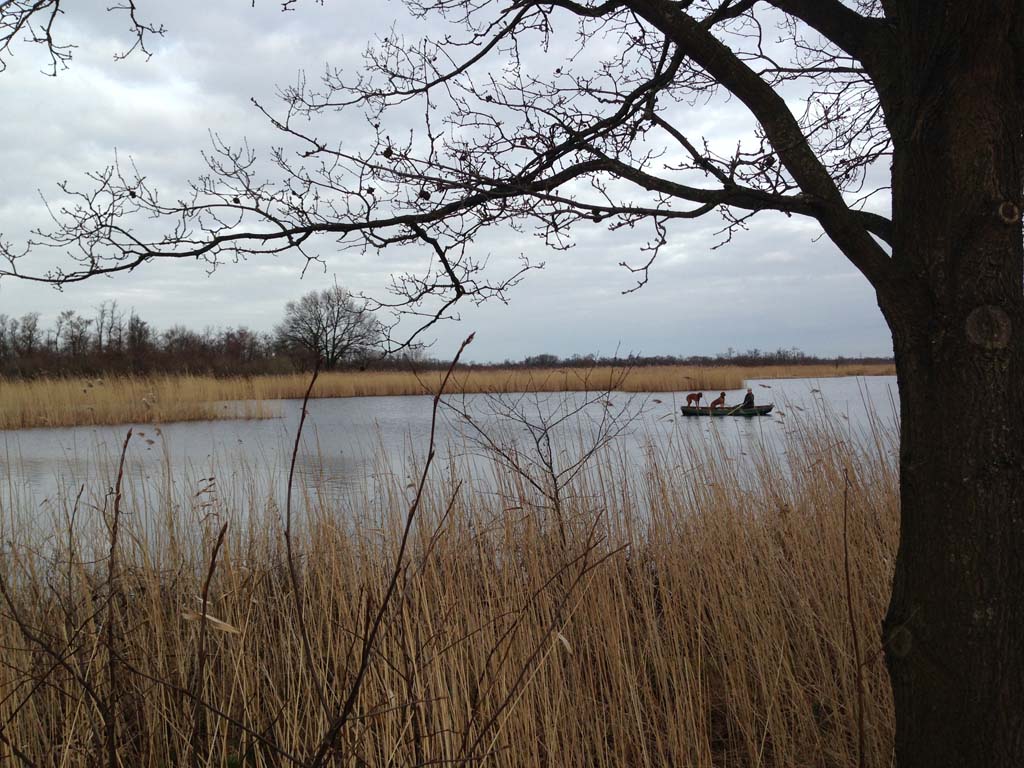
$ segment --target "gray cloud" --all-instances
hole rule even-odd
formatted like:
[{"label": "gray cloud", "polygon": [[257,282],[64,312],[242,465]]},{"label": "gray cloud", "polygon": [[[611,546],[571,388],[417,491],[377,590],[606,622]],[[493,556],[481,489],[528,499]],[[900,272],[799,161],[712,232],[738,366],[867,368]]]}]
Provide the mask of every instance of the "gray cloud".
[{"label": "gray cloud", "polygon": [[[84,171],[109,165],[115,155],[134,158],[141,172],[172,197],[203,168],[200,151],[208,147],[211,129],[233,142],[244,138],[260,151],[281,139],[250,105],[250,96],[271,105],[277,85],[291,83],[300,69],[315,77],[327,63],[355,72],[367,41],[388,31],[403,9],[400,3],[357,4],[310,4],[284,15],[276,3],[208,3],[190,0],[146,9],[168,27],[167,37],[153,44],[153,57],[114,62],[112,54],[126,45],[125,19],[105,13],[101,3],[69,15],[65,34],[80,45],[70,70],[53,79],[37,73],[44,63],[39,52],[23,46],[0,82],[0,234],[17,242],[48,219],[37,190],[51,197],[57,181],[81,179]],[[640,263],[647,230],[611,233],[598,225],[578,230],[574,249],[551,253],[537,237],[506,231],[488,231],[475,245],[477,257],[488,257],[496,274],[509,271],[521,253],[548,265],[510,293],[511,303],[462,308],[463,323],[438,329],[436,352],[446,354],[471,330],[479,331],[472,358],[499,359],[544,351],[566,355],[575,352],[711,353],[728,348],[795,346],[817,353],[889,354],[892,344],[869,285],[808,222],[763,213],[731,243],[715,250],[722,222],[716,217],[672,224],[669,244],[653,268],[648,286],[623,296],[634,280],[618,262]],[[64,307],[85,311],[112,298],[161,327],[180,322],[190,326],[242,324],[269,330],[288,299],[335,280],[352,289],[379,294],[390,273],[415,268],[422,255],[410,250],[380,254],[337,253],[329,239],[317,244],[327,269],[312,268],[300,281],[301,259],[286,256],[225,266],[209,277],[196,263],[168,262],[150,265],[134,274],[72,286],[63,292],[22,282],[0,281],[0,314],[40,311],[48,318]],[[749,118],[732,102],[721,99],[682,118],[721,147],[730,147],[750,130]],[[366,126],[335,122],[337,138],[357,146]],[[400,21],[413,34],[423,33],[423,23]],[[33,262],[39,270],[52,263],[48,257]]]}]

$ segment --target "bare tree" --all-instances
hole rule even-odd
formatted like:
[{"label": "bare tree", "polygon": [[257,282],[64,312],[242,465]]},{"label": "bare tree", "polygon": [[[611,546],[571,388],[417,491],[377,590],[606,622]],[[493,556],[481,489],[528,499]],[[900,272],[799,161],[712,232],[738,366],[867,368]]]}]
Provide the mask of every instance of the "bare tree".
[{"label": "bare tree", "polygon": [[276,340],[287,349],[300,352],[304,356],[321,361],[324,368],[331,369],[344,362],[363,359],[375,348],[379,347],[382,339],[382,327],[366,304],[357,300],[344,288],[335,286],[319,291],[311,291],[298,300],[286,303],[284,320],[275,330]]},{"label": "bare tree", "polygon": [[[294,249],[316,258],[309,246],[318,235],[360,250],[407,244],[426,248],[432,259],[421,273],[396,278],[394,305],[444,318],[457,300],[501,297],[520,274],[486,278],[472,243],[484,228],[499,224],[533,228],[554,248],[569,247],[574,226],[650,227],[651,241],[632,270],[641,286],[677,222],[716,212],[725,218],[725,238],[766,210],[811,219],[872,285],[893,335],[901,403],[901,543],[883,640],[897,711],[897,756],[900,766],[1010,766],[1024,763],[1024,602],[1018,596],[1024,573],[1024,270],[1021,217],[1024,145],[1024,11],[1019,0],[520,0],[505,4],[458,0],[405,0],[415,17],[444,19],[457,29],[418,42],[388,35],[367,53],[365,70],[352,81],[330,69],[316,88],[303,81],[285,90],[282,110],[261,109],[290,144],[271,153],[275,174],[261,177],[254,151],[217,143],[191,198],[175,202],[161,197],[135,168],[113,166],[93,175],[95,189],[72,190],[57,228],[36,241],[79,253],[79,262],[38,278],[63,283],[129,270],[160,258],[220,260]],[[722,93],[747,110],[753,138],[728,151],[695,131],[694,113]],[[321,137],[307,120],[338,111],[366,117],[377,140],[359,151]],[[391,118],[422,106],[423,125],[414,132]],[[4,245],[13,275],[23,249]],[[955,395],[959,404],[936,416],[936,406]],[[152,236],[150,216],[167,224]]]},{"label": "bare tree", "polygon": [[23,315],[15,326],[13,320],[11,326],[11,333],[14,339],[15,348],[21,356],[29,356],[37,352],[43,344],[43,335],[39,324],[40,314],[36,312],[30,312]]},{"label": "bare tree", "polygon": [[126,334],[126,347],[129,354],[135,357],[141,358],[153,349],[154,343],[154,337],[153,330],[147,322],[143,320],[132,310],[129,315]]},{"label": "bare tree", "polygon": [[[606,448],[631,430],[640,418],[644,401],[634,395],[623,398],[616,397],[631,369],[624,366],[599,387],[590,387],[593,369],[582,373],[580,392],[543,393],[543,384],[535,392],[464,394],[446,399],[443,404],[461,424],[460,431],[471,448],[507,470],[535,492],[540,500],[536,511],[554,520],[563,548],[569,539],[567,532],[569,526],[580,521],[566,520],[566,494],[571,492],[575,480]],[[583,504],[586,527],[593,524],[587,504]]]},{"label": "bare tree", "polygon": [[63,314],[65,321],[63,331],[63,349],[72,357],[84,355],[89,350],[90,334],[89,330],[93,321],[69,310]]}]

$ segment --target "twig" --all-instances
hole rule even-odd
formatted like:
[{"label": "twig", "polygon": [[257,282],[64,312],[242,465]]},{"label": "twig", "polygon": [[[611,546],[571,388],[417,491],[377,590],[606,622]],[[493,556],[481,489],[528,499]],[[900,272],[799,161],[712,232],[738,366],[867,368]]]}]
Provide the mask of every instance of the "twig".
[{"label": "twig", "polygon": [[420,476],[415,495],[407,513],[405,524],[394,566],[383,598],[374,616],[364,642],[355,678],[344,703],[322,737],[310,764],[310,768],[322,768],[338,735],[349,719],[368,668],[376,638],[393,595],[400,575],[413,523],[420,504],[430,468],[434,459],[437,419],[441,397],[462,353],[476,335],[471,333],[461,344],[433,398],[427,456]]},{"label": "twig", "polygon": [[0,729],[0,742],[6,744],[16,758],[21,761],[22,764],[31,768],[35,768],[36,764],[26,755],[12,742],[7,737]]},{"label": "twig", "polygon": [[218,555],[226,534],[228,523],[223,523],[211,554],[208,570],[201,593],[201,610],[198,637],[197,663],[193,684],[193,723],[190,744],[192,754],[191,761],[196,768],[201,766],[199,754],[206,751],[205,714],[201,716],[200,710],[201,692],[206,662],[206,638],[209,590],[216,568]]},{"label": "twig", "polygon": [[[477,712],[472,714],[464,736],[458,759],[458,765],[467,766],[482,759],[477,751],[491,729],[497,724],[500,717],[521,694],[522,685],[531,675],[538,660],[545,656],[545,648],[558,630],[561,620],[556,618],[549,623],[531,652],[513,677],[507,692],[486,721],[479,726],[475,739],[467,746],[469,728]],[[598,546],[596,534],[597,526],[596,520],[588,535],[584,548],[580,554],[564,564],[534,593],[534,597],[579,563],[579,569],[564,590],[554,607],[556,617],[560,615],[585,576],[616,555],[625,550],[627,545],[623,545],[605,553],[592,562],[588,560]]]},{"label": "twig", "polygon": [[117,663],[114,651],[115,595],[115,588],[118,576],[117,567],[117,550],[123,478],[127,449],[134,430],[129,427],[122,447],[114,490],[114,494],[107,573],[107,612],[105,632],[105,641],[108,657],[107,671],[108,697],[105,708],[105,738],[108,768],[118,768],[118,762],[116,745],[117,711]]},{"label": "twig", "polygon": [[119,656],[118,661],[126,670],[139,677],[164,688],[176,694],[190,699],[209,712],[271,750],[275,756],[285,758],[298,768],[306,768],[305,763],[297,756],[285,750],[276,743],[231,714],[200,698],[194,698],[191,690],[170,680],[152,674],[134,665],[131,659]]},{"label": "twig", "polygon": [[311,684],[325,713],[330,713],[330,707],[325,690],[318,680],[312,654],[312,647],[304,615],[303,603],[304,595],[300,588],[297,570],[294,560],[292,530],[293,509],[292,502],[295,472],[304,424],[308,414],[308,403],[321,368],[321,359],[318,357],[308,386],[303,398],[299,422],[296,430],[295,439],[291,456],[286,495],[285,527],[284,534],[288,567],[297,618],[298,627],[303,647],[303,653]]},{"label": "twig", "polygon": [[865,709],[863,675],[859,637],[857,631],[852,600],[852,583],[849,552],[848,529],[848,494],[850,484],[848,470],[844,467],[843,522],[843,534],[844,564],[846,587],[846,600],[850,627],[854,646],[856,681],[857,690],[858,768],[865,768],[865,744],[866,740],[865,721]]}]

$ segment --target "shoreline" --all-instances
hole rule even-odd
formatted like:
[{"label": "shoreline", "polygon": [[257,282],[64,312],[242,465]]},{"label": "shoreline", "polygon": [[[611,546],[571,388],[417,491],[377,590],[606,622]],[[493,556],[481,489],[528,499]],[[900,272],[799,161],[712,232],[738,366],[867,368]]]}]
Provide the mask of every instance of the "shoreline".
[{"label": "shoreline", "polygon": [[[53,378],[18,381],[0,380],[0,431],[48,427],[105,426],[214,420],[274,418],[277,414],[268,405],[276,400],[301,399],[309,383],[310,373],[221,378],[185,375],[105,378]],[[521,369],[517,368],[456,370],[444,392],[448,394],[472,394],[528,392],[712,392],[742,389],[747,380],[895,375],[892,364],[808,365],[780,366],[670,366]],[[311,395],[311,399],[420,395],[433,394],[439,386],[444,372],[431,370],[422,372],[322,372]],[[239,403],[241,407],[227,409],[226,402]]]}]

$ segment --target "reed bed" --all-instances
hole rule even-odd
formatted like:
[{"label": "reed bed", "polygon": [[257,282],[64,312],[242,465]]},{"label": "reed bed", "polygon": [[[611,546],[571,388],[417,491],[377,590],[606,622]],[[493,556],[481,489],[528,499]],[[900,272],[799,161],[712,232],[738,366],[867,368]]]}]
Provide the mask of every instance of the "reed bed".
[{"label": "reed bed", "polygon": [[[224,378],[197,376],[38,379],[30,381],[0,381],[0,430],[53,426],[102,425],[238,418],[266,418],[278,413],[269,400],[302,398],[310,380],[307,374]],[[656,366],[631,369],[607,367],[587,368],[470,370],[455,372],[445,391],[453,393],[586,391],[616,390],[634,392],[718,391],[740,389],[746,380],[801,377],[816,378],[846,375],[880,375],[893,373],[891,365],[714,367]],[[316,398],[415,395],[436,391],[444,371],[426,371],[416,374],[409,372],[329,372],[321,375],[312,394]]]},{"label": "reed bed", "polygon": [[264,403],[247,398],[230,397],[231,393],[244,390],[248,386],[245,379],[216,379],[212,377],[178,376],[174,377],[58,378],[13,381],[0,379],[0,429],[155,423],[239,418],[243,419],[266,418],[276,415],[276,410]]},{"label": "reed bed", "polygon": [[[168,479],[154,491],[127,479],[117,516],[111,491],[37,504],[0,494],[3,553],[0,559],[0,765],[261,766],[295,765],[682,766],[709,768],[888,765],[893,747],[892,708],[879,637],[897,539],[897,480],[891,456],[895,437],[881,429],[858,441],[826,420],[792,430],[786,460],[765,444],[750,446],[755,474],[715,440],[674,439],[651,447],[645,465],[638,468],[612,446],[595,455],[553,501],[542,480],[495,457],[438,460],[427,475],[403,564],[393,570],[421,463],[381,464],[360,490],[336,494],[314,487],[296,493],[295,524],[287,537],[285,502],[238,481],[201,494]],[[345,721],[323,745],[366,660],[365,671]],[[384,605],[378,634],[368,649],[372,616]],[[114,465],[102,487],[116,487]]]},{"label": "reed bed", "polygon": [[[733,390],[742,388],[746,380],[804,377],[817,378],[840,376],[889,375],[895,373],[892,365],[839,365],[741,367],[737,366],[647,366],[635,368],[622,368],[606,366],[586,368],[492,369],[457,370],[448,382],[446,393],[488,393],[590,391],[660,392]],[[408,372],[329,372],[321,375],[313,392],[314,397],[340,397],[413,395],[436,391],[445,371],[425,371],[415,374]],[[252,388],[241,397],[263,400],[301,398],[308,384],[308,376],[299,375],[256,377],[250,380]]]}]

